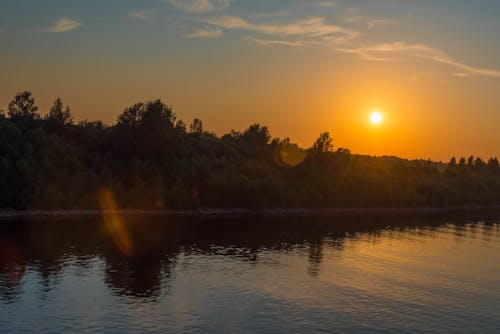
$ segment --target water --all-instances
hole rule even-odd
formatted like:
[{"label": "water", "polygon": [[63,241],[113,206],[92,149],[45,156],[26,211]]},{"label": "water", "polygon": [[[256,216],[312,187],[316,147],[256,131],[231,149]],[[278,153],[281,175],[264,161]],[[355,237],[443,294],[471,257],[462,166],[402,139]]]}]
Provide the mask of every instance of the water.
[{"label": "water", "polygon": [[500,215],[480,217],[428,217],[247,218],[241,219],[146,218],[130,217],[118,222],[121,228],[111,228],[99,219],[65,219],[0,223],[0,333],[21,332],[68,333],[73,332],[144,333],[148,332],[169,333],[187,332],[202,333],[307,333],[336,332],[340,333],[415,332],[500,333]]}]

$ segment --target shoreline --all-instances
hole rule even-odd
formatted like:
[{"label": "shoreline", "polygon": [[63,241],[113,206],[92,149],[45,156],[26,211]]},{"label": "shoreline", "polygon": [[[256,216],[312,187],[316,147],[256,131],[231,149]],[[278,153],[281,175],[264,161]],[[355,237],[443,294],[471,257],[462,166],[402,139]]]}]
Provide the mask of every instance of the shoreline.
[{"label": "shoreline", "polygon": [[274,208],[255,209],[243,208],[202,208],[195,210],[142,210],[128,209],[112,211],[114,210],[54,210],[0,211],[0,220],[8,220],[20,218],[70,218],[97,217],[103,215],[118,214],[126,216],[181,216],[216,217],[265,216],[345,216],[368,215],[378,216],[413,215],[424,215],[446,213],[453,213],[481,211],[500,211],[500,205],[466,205],[464,206],[440,207],[413,207],[391,208],[333,208],[329,207],[321,208],[296,208],[292,207]]}]

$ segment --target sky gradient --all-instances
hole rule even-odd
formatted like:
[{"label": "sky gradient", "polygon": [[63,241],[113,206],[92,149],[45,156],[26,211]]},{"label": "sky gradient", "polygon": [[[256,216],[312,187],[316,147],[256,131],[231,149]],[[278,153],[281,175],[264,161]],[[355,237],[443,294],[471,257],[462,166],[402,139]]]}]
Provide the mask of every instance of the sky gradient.
[{"label": "sky gradient", "polygon": [[[0,108],[5,108],[16,92],[27,89],[34,93],[43,114],[59,95],[71,107],[77,120],[102,120],[111,124],[125,107],[137,102],[159,98],[173,107],[176,114],[188,124],[195,117],[201,118],[206,128],[220,134],[243,129],[256,122],[270,126],[273,136],[290,138],[304,147],[309,147],[321,131],[328,131],[333,135],[335,147],[346,147],[357,153],[448,160],[453,156],[500,156],[500,2],[493,0],[347,1],[261,0],[53,0],[44,2],[32,0],[0,0]],[[374,108],[384,113],[384,122],[377,127],[370,124],[368,115]]]}]

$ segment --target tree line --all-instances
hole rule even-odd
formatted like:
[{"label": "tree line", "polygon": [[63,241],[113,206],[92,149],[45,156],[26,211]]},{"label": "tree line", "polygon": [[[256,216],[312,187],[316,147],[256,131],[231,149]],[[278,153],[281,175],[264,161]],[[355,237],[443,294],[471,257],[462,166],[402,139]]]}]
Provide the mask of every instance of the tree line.
[{"label": "tree line", "polygon": [[202,120],[196,119],[188,126],[176,116],[171,107],[158,100],[135,104],[125,109],[111,126],[99,121],[75,121],[70,108],[58,98],[47,112],[42,116],[31,92],[25,91],[17,94],[4,111],[0,109],[0,210],[99,209],[98,190],[104,188],[112,190],[121,209],[182,209],[238,207],[253,208],[278,207],[386,207],[449,206],[483,204],[500,204],[500,167],[497,157],[484,161],[480,157],[452,158],[449,164],[427,160],[408,160],[390,156],[378,157],[353,154],[347,149],[335,147],[329,132],[322,133],[311,148],[305,150],[287,138],[273,138],[268,128],[255,123],[242,132],[233,130],[221,137],[204,129]]}]

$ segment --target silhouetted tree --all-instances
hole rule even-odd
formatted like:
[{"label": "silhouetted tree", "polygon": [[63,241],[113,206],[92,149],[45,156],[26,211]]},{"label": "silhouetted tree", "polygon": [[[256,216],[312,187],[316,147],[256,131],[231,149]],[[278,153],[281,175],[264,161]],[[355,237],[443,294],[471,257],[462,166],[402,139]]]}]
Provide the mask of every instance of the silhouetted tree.
[{"label": "silhouetted tree", "polygon": [[329,132],[324,132],[320,134],[320,135],[313,145],[313,149],[319,152],[330,152],[333,148],[333,143],[332,145],[333,140],[330,136]]},{"label": "silhouetted tree", "polygon": [[479,157],[478,156],[475,160],[474,165],[475,168],[480,169],[484,168],[486,165],[483,160]]},{"label": "silhouetted tree", "polygon": [[201,120],[197,118],[195,118],[192,122],[189,128],[189,132],[193,134],[200,135],[203,133],[204,129],[203,130],[203,125]]},{"label": "silhouetted tree", "polygon": [[467,167],[470,169],[474,167],[474,156],[470,156],[467,160]]},{"label": "silhouetted tree", "polygon": [[20,129],[12,122],[6,119],[0,120],[0,208],[19,209],[25,207],[24,198],[26,188],[27,165],[26,157],[27,153],[26,141]]},{"label": "silhouetted tree", "polygon": [[8,115],[11,120],[16,123],[24,129],[28,126],[32,125],[34,121],[40,119],[40,116],[38,112],[38,107],[36,106],[35,99],[29,91],[24,91],[17,94],[12,101],[8,104]]},{"label": "silhouetted tree", "polygon": [[247,129],[243,133],[240,137],[241,140],[254,144],[259,145],[264,145],[268,144],[271,138],[270,132],[266,126],[262,126],[257,123],[252,125]]},{"label": "silhouetted tree", "polygon": [[176,130],[183,134],[187,132],[186,128],[186,124],[180,119],[175,122],[175,126]]},{"label": "silhouetted tree", "polygon": [[166,105],[159,99],[145,104],[145,109],[141,113],[141,126],[147,129],[155,130],[163,128],[172,128],[174,125],[177,116],[173,113],[172,108]]},{"label": "silhouetted tree", "polygon": [[57,209],[98,208],[97,192],[102,185],[112,189],[121,208],[168,209],[189,209],[201,207],[317,207],[321,206],[354,207],[447,206],[470,204],[500,204],[500,168],[497,158],[490,158],[486,164],[479,158],[460,159],[457,169],[455,157],[448,164],[426,160],[409,160],[392,157],[374,157],[352,154],[348,149],[340,148],[333,152],[332,141],[328,132],[322,133],[311,149],[306,150],[291,142],[289,138],[272,140],[269,128],[255,123],[242,132],[234,130],[220,137],[203,129],[201,120],[194,120],[187,132],[184,122],[176,117],[171,108],[159,100],[135,104],[124,110],[114,125],[106,125],[99,121],[73,123],[69,108],[65,108],[61,99],[57,99],[46,117],[40,120],[34,100],[30,93],[19,93],[9,105],[9,117],[0,117],[0,209]]},{"label": "silhouetted tree", "polygon": [[69,106],[64,107],[63,103],[61,99],[62,98],[57,98],[53,105],[50,109],[46,119],[47,120],[56,122],[61,125],[65,125],[72,124],[73,122],[73,117]]},{"label": "silhouetted tree", "polygon": [[[118,124],[126,124],[125,132],[127,128],[134,128],[136,132],[132,143],[137,146],[134,151],[142,158],[155,161],[164,160],[171,157],[175,148],[176,136],[175,125],[176,117],[171,108],[163,103],[160,99],[146,104],[137,104],[127,109],[124,114],[119,117]],[[120,140],[119,135],[116,140]]]},{"label": "silhouetted tree", "polygon": [[339,153],[347,155],[351,154],[351,151],[347,148],[338,148],[336,152]]},{"label": "silhouetted tree", "polygon": [[52,132],[62,133],[64,129],[73,124],[73,117],[69,106],[64,107],[62,100],[58,97],[45,117],[46,129]]},{"label": "silhouetted tree", "polygon": [[242,135],[241,132],[237,131],[236,132],[233,128],[228,134],[225,134],[222,136],[222,140],[234,144],[238,142]]},{"label": "silhouetted tree", "polygon": [[131,128],[136,128],[140,123],[142,119],[143,115],[145,111],[145,103],[137,103],[130,107],[126,108],[124,112],[118,116],[117,122],[117,126],[125,126]]},{"label": "silhouetted tree", "polygon": [[498,159],[495,157],[494,159],[493,157],[489,159],[487,165],[488,168],[493,171],[499,170],[499,168],[500,168]]}]

